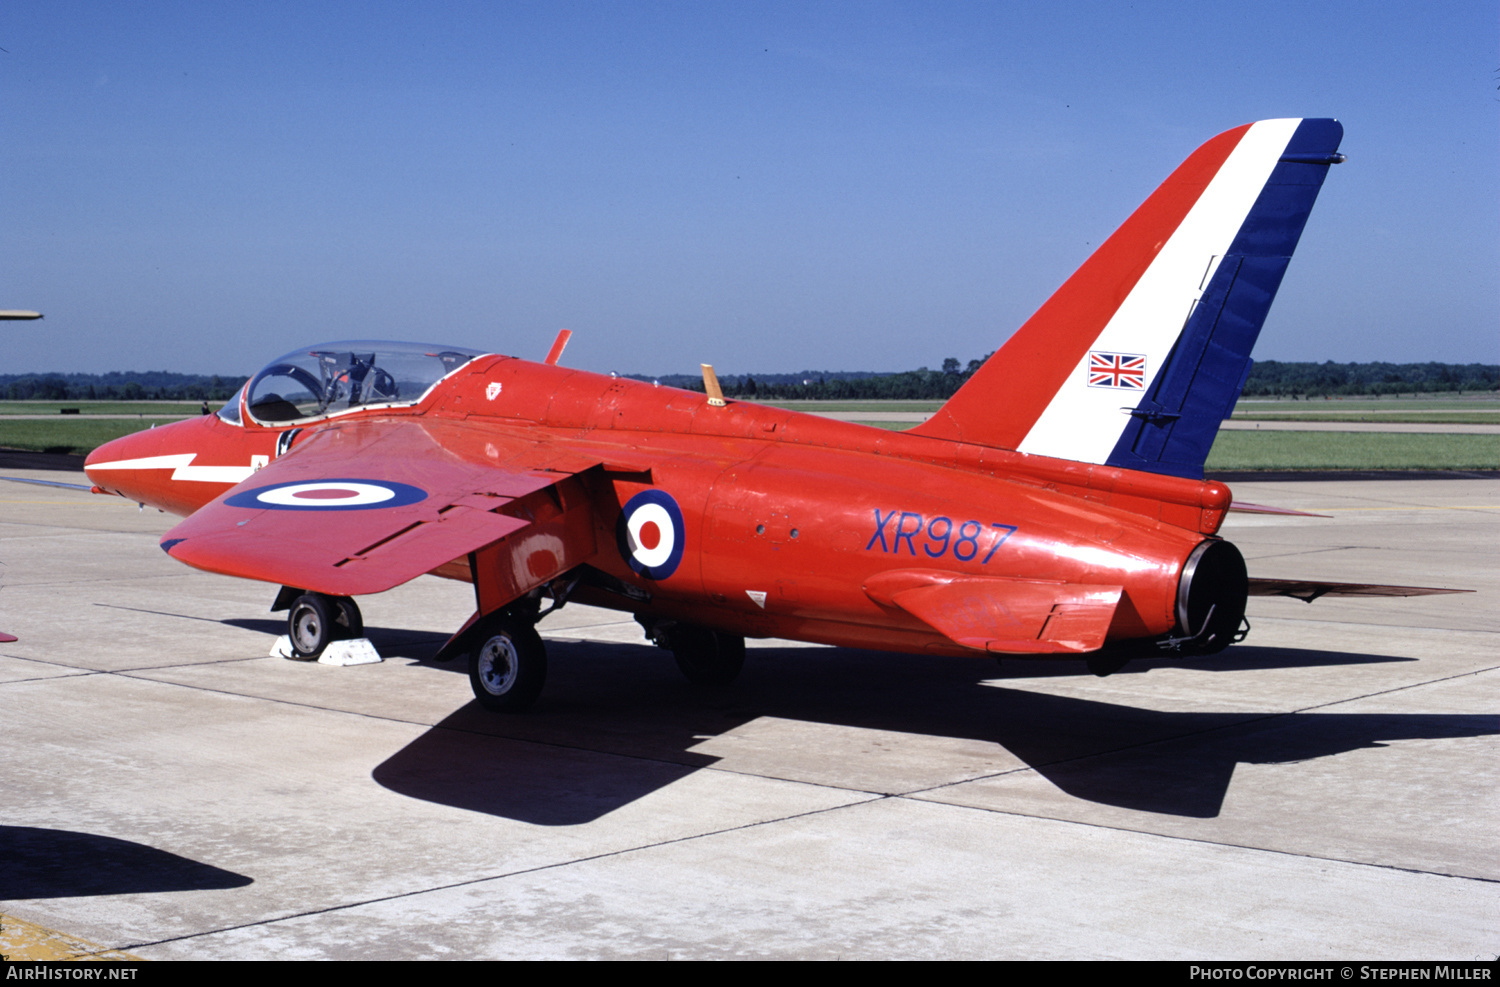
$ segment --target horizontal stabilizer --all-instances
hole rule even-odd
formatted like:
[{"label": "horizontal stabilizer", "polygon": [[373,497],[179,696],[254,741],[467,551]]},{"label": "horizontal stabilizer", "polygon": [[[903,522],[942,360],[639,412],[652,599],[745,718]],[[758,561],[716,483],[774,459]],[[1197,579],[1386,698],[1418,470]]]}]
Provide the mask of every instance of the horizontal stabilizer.
[{"label": "horizontal stabilizer", "polygon": [[1040,654],[1080,654],[1101,648],[1123,591],[1121,586],[1069,584],[1061,581],[972,576],[934,570],[894,570],[874,575],[864,584],[865,593],[878,604],[902,609],[963,647],[997,653]]},{"label": "horizontal stabilizer", "polygon": [[1331,515],[1302,511],[1298,510],[1238,501],[1232,501],[1229,508],[1230,512],[1286,516],[1318,517],[1323,518],[1331,517]]},{"label": "horizontal stabilizer", "polygon": [[1356,583],[1326,582],[1301,580],[1256,578],[1248,579],[1250,596],[1283,596],[1299,599],[1309,603],[1323,596],[1342,597],[1405,597],[1473,592],[1473,590]]}]

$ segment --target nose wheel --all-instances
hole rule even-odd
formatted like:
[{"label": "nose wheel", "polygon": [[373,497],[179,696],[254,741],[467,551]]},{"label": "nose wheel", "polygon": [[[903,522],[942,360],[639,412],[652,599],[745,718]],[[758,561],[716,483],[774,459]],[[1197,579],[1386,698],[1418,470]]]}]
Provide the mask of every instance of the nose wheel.
[{"label": "nose wheel", "polygon": [[348,597],[332,597],[317,593],[306,593],[297,597],[290,606],[288,617],[288,635],[295,660],[311,661],[317,659],[333,640],[363,637],[362,615],[356,603]]}]

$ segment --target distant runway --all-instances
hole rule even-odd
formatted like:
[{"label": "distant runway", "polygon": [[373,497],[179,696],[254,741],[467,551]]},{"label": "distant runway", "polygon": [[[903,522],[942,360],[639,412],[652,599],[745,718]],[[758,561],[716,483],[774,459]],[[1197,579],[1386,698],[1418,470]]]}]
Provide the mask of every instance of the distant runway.
[{"label": "distant runway", "polygon": [[[283,620],[267,611],[275,588],[189,570],[156,548],[174,519],[117,499],[51,486],[0,484],[0,625],[21,640],[0,646],[0,886],[0,950],[14,955],[16,940],[171,958],[1476,958],[1500,953],[1500,479],[1282,483],[1234,481],[1236,499],[1328,513],[1330,518],[1231,515],[1224,533],[1243,549],[1253,574],[1475,588],[1478,593],[1389,600],[1251,600],[1249,640],[1210,660],[1137,662],[1103,680],[1073,662],[932,658],[754,641],[743,679],[724,694],[695,692],[626,615],[570,605],[541,624],[552,657],[550,683],[533,713],[506,719],[476,709],[463,668],[427,660],[473,607],[469,587],[428,577],[360,603],[383,664],[339,668],[264,657]],[[82,473],[9,471],[27,478],[86,484]]]},{"label": "distant runway", "polygon": [[1479,434],[1500,435],[1500,422],[1479,424],[1428,422],[1411,423],[1370,421],[1349,422],[1313,421],[1261,421],[1236,419],[1222,421],[1220,428],[1224,430],[1241,430],[1347,432]]},{"label": "distant runway", "polygon": [[[1486,434],[1500,435],[1500,422],[1479,424],[1431,423],[1292,421],[1263,421],[1231,419],[1223,422],[1221,428],[1231,430],[1339,431]],[[922,423],[932,416],[929,412],[877,411],[815,411],[817,415],[844,421],[859,422]]]},{"label": "distant runway", "polygon": [[161,421],[172,421],[200,417],[199,412],[190,414],[158,414],[148,413],[126,414],[80,414],[63,416],[59,414],[10,414],[0,415],[0,425],[7,421],[34,420],[60,421],[89,420],[136,420],[151,419]]}]

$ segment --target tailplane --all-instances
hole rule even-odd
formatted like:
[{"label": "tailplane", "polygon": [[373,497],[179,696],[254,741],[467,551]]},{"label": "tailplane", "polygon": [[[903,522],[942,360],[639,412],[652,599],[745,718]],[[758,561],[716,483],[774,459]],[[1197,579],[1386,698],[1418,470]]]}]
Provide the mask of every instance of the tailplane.
[{"label": "tailplane", "polygon": [[1231,412],[1249,374],[1249,356],[1330,164],[1338,163],[1342,126],[1331,119],[1278,119],[1249,124],[1220,134],[1197,149],[1021,328],[915,434],[1017,450],[1057,458],[1197,478],[1223,419]]}]

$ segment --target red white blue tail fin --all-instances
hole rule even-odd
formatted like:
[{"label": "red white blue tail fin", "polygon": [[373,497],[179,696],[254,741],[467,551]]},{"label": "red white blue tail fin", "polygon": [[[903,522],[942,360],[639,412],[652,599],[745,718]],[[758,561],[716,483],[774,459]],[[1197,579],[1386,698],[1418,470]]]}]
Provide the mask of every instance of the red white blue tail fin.
[{"label": "red white blue tail fin", "polygon": [[973,376],[935,416],[912,433],[1065,459],[1198,478],[1221,421],[1232,410],[1250,370],[1250,353],[1330,164],[1337,162],[1342,126],[1329,119],[1280,119],[1242,126],[1213,138],[1193,153],[1026,323]]}]

